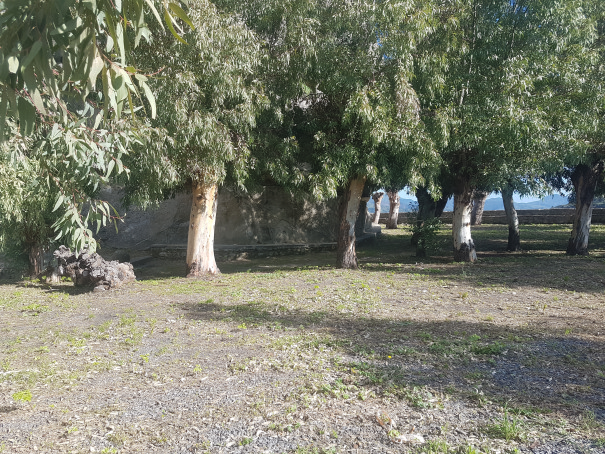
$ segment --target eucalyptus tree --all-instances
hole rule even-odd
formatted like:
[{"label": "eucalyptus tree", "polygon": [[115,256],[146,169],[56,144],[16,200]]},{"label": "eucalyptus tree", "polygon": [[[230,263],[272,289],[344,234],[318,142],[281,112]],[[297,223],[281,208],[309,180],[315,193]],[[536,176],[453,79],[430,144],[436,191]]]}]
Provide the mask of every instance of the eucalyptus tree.
[{"label": "eucalyptus tree", "polygon": [[513,252],[521,250],[520,233],[518,214],[515,208],[513,196],[516,191],[523,195],[536,194],[540,193],[540,180],[533,178],[507,177],[509,178],[503,178],[499,188],[501,195],[505,212],[508,228],[507,251]]},{"label": "eucalyptus tree", "polygon": [[[10,117],[5,120],[7,136],[0,144],[0,227],[0,250],[11,253],[24,252],[29,256],[30,275],[35,276],[43,271],[43,252],[51,245],[60,240],[78,248],[88,245],[92,248],[96,246],[91,228],[96,224],[97,229],[109,222],[117,222],[119,217],[113,213],[108,203],[98,199],[97,195],[101,185],[109,181],[109,176],[116,162],[121,171],[125,171],[121,159],[135,134],[97,129],[95,138],[105,143],[105,152],[110,153],[114,160],[105,161],[95,154],[102,145],[88,144],[73,131],[80,128],[72,122],[64,124],[37,122],[35,129],[29,136],[23,136],[19,131],[19,124]],[[60,210],[65,205],[71,206],[70,210]],[[88,159],[92,159],[93,163],[89,165]],[[87,208],[81,213],[82,206]]]},{"label": "eucalyptus tree", "polygon": [[436,5],[435,16],[440,19],[433,32],[420,45],[415,62],[416,74],[413,84],[420,97],[422,119],[430,130],[453,177],[454,209],[452,229],[455,261],[473,261],[477,259],[470,223],[473,190],[478,187],[494,185],[501,172],[521,174],[536,161],[545,160],[552,156],[552,125],[544,112],[544,106],[548,103],[541,85],[546,77],[558,71],[560,67],[559,57],[568,53],[576,43],[589,38],[591,25],[583,13],[581,0],[560,1],[542,0],[523,2],[504,0],[457,0]]},{"label": "eucalyptus tree", "polygon": [[166,191],[188,186],[192,194],[192,200],[187,251],[187,268],[189,277],[218,273],[213,246],[219,185],[228,177],[236,183],[243,184],[247,176],[247,168],[251,165],[249,149],[250,133],[255,124],[256,114],[266,104],[261,85],[256,77],[257,67],[262,58],[260,43],[253,32],[234,17],[223,14],[209,1],[199,0],[190,3],[188,14],[194,29],[182,35],[188,46],[174,41],[169,33],[160,34],[149,44],[142,44],[137,53],[138,65],[150,72],[160,71],[149,83],[160,108],[151,126],[159,129],[158,136],[144,142],[143,149],[125,159],[132,171],[131,176],[126,182],[128,200],[144,206],[163,200]]},{"label": "eucalyptus tree", "polygon": [[562,139],[560,147],[566,152],[558,162],[560,168],[550,169],[560,172],[570,171],[568,175],[574,189],[576,209],[573,226],[566,253],[570,255],[587,255],[593,203],[596,188],[603,180],[605,160],[605,64],[605,3],[595,0],[586,0],[582,6],[593,27],[593,39],[577,44],[576,48],[564,55],[562,61],[566,63],[560,71],[554,72],[544,82],[549,102],[547,113],[552,116],[554,129]]},{"label": "eucalyptus tree", "polygon": [[415,193],[418,203],[418,212],[416,220],[416,230],[411,239],[411,243],[414,247],[418,245],[418,237],[425,222],[436,218],[440,218],[448,201],[451,197],[453,192],[452,185],[452,179],[450,173],[445,165],[441,165],[436,173],[435,180],[440,191],[435,191],[425,186],[421,186],[417,187]]},{"label": "eucalyptus tree", "polygon": [[414,46],[430,29],[431,9],[425,4],[411,0],[394,3],[359,0],[343,2],[318,0],[254,0],[246,2],[219,0],[219,4],[236,11],[263,40],[268,57],[264,62],[263,80],[273,107],[269,114],[259,121],[259,131],[254,149],[261,157],[257,170],[290,187],[309,191],[319,199],[340,195],[337,262],[339,267],[355,268],[357,264],[354,227],[362,191],[367,179],[381,186],[387,161],[400,160],[407,164],[411,184],[422,182],[421,170],[428,175],[437,157],[423,131],[418,114],[418,100],[410,84]]},{"label": "eucalyptus tree", "polygon": [[422,257],[426,256],[426,244],[425,237],[427,233],[431,235],[437,226],[440,218],[451,195],[447,185],[442,178],[438,178],[441,190],[436,199],[432,193],[424,186],[417,187],[415,193],[418,203],[418,211],[416,217],[412,236],[410,240],[411,244],[416,247],[416,257]]},{"label": "eucalyptus tree", "polygon": [[[37,275],[42,271],[43,251],[53,236],[52,226],[55,220],[52,216],[52,210],[56,197],[55,193],[39,190],[37,182],[41,170],[33,166],[37,163],[26,160],[11,161],[11,153],[15,152],[14,148],[25,145],[32,140],[26,140],[13,144],[9,141],[0,144],[0,249],[12,258],[21,257],[26,254],[29,261],[29,274],[33,276]],[[28,150],[19,150],[20,155]]]},{"label": "eucalyptus tree", "polygon": [[471,221],[471,225],[482,225],[482,218],[487,198],[490,192],[488,191],[475,189],[473,193],[472,202]]},{"label": "eucalyptus tree", "polygon": [[[55,195],[54,208],[58,215],[53,228],[61,238],[78,248],[88,244],[94,248],[95,244],[89,225],[91,221],[103,224],[112,218],[106,203],[92,196],[100,183],[107,181],[110,176],[125,170],[121,159],[132,142],[138,140],[136,128],[125,128],[120,120],[126,114],[132,115],[144,97],[154,107],[155,103],[145,77],[128,61],[129,50],[151,35],[146,19],[153,15],[161,27],[165,25],[181,40],[175,28],[181,21],[189,21],[178,0],[172,2],[164,1],[158,11],[152,0],[81,1],[77,0],[3,0],[0,4],[0,142],[11,141],[15,146],[2,165],[17,166],[28,160],[39,172],[33,192],[49,192]],[[84,206],[90,207],[86,213],[81,213]],[[30,136],[35,142],[25,144]],[[162,21],[159,10],[165,15]],[[25,174],[15,173],[15,178]]]},{"label": "eucalyptus tree", "polygon": [[554,190],[567,193],[569,202],[575,206],[575,210],[571,233],[566,250],[566,255],[589,255],[589,238],[594,198],[605,194],[604,167],[604,159],[602,155],[592,148],[583,155],[569,156],[577,163],[573,165],[565,165],[562,170],[550,175],[547,180]]},{"label": "eucalyptus tree", "polygon": [[379,224],[380,219],[381,209],[382,200],[385,194],[385,192],[381,191],[376,191],[371,196],[374,203],[375,209],[374,213],[372,217],[372,223],[375,224]]},{"label": "eucalyptus tree", "polygon": [[399,189],[395,188],[396,189],[387,190],[387,194],[389,201],[389,212],[388,217],[386,223],[386,229],[397,229],[398,223],[398,219],[400,208],[400,202]]}]

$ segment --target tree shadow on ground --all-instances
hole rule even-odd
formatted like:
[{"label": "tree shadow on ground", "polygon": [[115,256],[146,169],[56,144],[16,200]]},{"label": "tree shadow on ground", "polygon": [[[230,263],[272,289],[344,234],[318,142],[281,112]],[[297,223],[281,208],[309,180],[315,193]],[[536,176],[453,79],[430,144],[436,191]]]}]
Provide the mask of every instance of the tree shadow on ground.
[{"label": "tree shadow on ground", "polygon": [[[391,320],[372,317],[286,309],[282,306],[257,303],[235,305],[207,302],[177,304],[187,319],[196,320],[227,321],[246,324],[248,328],[269,326],[278,327],[274,337],[297,336],[292,342],[306,344],[311,350],[322,345],[335,348],[343,355],[337,366],[344,375],[357,379],[365,386],[408,399],[416,406],[430,405],[429,395],[435,391],[451,394],[481,404],[489,400],[523,412],[544,413],[555,412],[570,415],[590,414],[598,421],[605,424],[605,341],[595,338],[589,340],[577,337],[543,334],[531,329],[504,327],[464,321],[435,321]],[[291,331],[281,331],[279,327],[291,327]]]},{"label": "tree shadow on ground", "polygon": [[[548,288],[563,291],[598,295],[603,292],[605,284],[605,260],[593,257],[575,257],[528,254],[507,254],[479,253],[479,260],[476,264],[456,263],[446,256],[430,257],[422,260],[412,256],[408,238],[404,234],[384,236],[371,245],[363,245],[358,251],[361,270],[365,272],[385,272],[445,280],[459,280],[463,277],[465,286],[472,288],[483,288],[487,286],[505,286],[511,289],[540,289]],[[222,273],[226,275],[249,272],[269,273],[292,270],[334,269],[335,252],[319,252],[302,255],[227,261],[217,263]],[[157,259],[134,269],[138,279],[143,281],[186,276],[185,268],[182,260]]]}]

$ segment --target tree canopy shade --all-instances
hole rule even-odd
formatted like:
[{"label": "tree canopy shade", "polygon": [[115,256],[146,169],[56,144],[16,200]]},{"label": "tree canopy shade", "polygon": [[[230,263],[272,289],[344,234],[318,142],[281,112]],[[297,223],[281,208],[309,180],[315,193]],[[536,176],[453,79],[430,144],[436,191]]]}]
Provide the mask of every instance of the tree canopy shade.
[{"label": "tree canopy shade", "polygon": [[470,232],[470,221],[472,192],[475,187],[490,187],[499,182],[503,175],[523,175],[539,161],[544,162],[554,155],[553,127],[545,108],[548,104],[542,84],[549,77],[561,70],[561,57],[570,55],[592,39],[592,25],[582,10],[583,1],[533,1],[525,3],[507,0],[459,1],[435,3],[435,17],[439,19],[433,32],[421,42],[414,62],[415,76],[413,83],[421,101],[421,117],[438,146],[454,180],[454,213],[453,226],[454,256],[455,260],[472,261],[476,258],[475,247]]},{"label": "tree canopy shade", "polygon": [[160,135],[144,142],[125,161],[133,169],[126,186],[129,201],[144,205],[162,200],[166,191],[189,185],[192,191],[192,206],[188,241],[187,264],[189,276],[218,273],[213,250],[214,228],[219,185],[228,179],[242,186],[246,179],[250,162],[249,143],[251,130],[255,125],[256,115],[266,104],[261,85],[256,75],[262,57],[260,43],[253,32],[234,17],[222,14],[208,0],[192,1],[188,12],[195,29],[182,36],[190,45],[175,42],[169,34],[159,34],[148,44],[142,44],[135,54],[140,67],[159,74],[149,83],[160,108],[156,119],[150,122],[153,127],[161,128]]},{"label": "tree canopy shade", "polygon": [[[151,15],[175,33],[176,18],[190,22],[177,2],[163,2],[164,22],[152,0],[3,0],[0,6],[0,142],[11,141],[14,150],[27,150],[27,154],[9,153],[1,165],[15,165],[15,159],[28,160],[39,170],[37,191],[49,191],[57,196],[53,209],[61,213],[54,226],[60,238],[79,248],[88,243],[95,244],[87,221],[107,222],[111,215],[106,203],[91,198],[100,183],[106,181],[111,175],[125,170],[121,159],[132,141],[138,140],[136,130],[124,127],[119,121],[123,113],[133,114],[137,107],[137,99],[145,98],[151,107],[151,115],[155,114],[155,102],[144,75],[138,72],[128,61],[130,49],[137,46],[142,38],[149,38],[150,34],[145,18]],[[90,206],[87,216],[81,217],[81,210],[85,203]],[[16,145],[25,141],[32,136],[35,141],[24,146]]]},{"label": "tree canopy shade", "polygon": [[263,82],[273,108],[259,119],[258,135],[252,152],[259,158],[256,170],[269,175],[280,183],[309,191],[319,198],[341,195],[338,265],[344,267],[356,267],[354,226],[364,182],[368,179],[380,185],[391,164],[397,160],[403,163],[411,184],[422,182],[422,173],[429,176],[437,157],[423,130],[418,114],[418,101],[409,81],[412,75],[411,55],[415,45],[430,29],[430,7],[426,3],[407,1],[395,3],[364,0],[345,2],[310,0],[254,0],[246,2],[221,0],[216,3],[237,13],[263,40],[268,57],[263,62]]}]

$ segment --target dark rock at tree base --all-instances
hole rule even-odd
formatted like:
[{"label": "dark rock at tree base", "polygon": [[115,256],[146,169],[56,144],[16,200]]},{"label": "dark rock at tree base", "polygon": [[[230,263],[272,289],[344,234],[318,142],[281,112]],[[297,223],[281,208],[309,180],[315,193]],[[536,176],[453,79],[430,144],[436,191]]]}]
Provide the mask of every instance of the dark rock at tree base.
[{"label": "dark rock at tree base", "polygon": [[128,263],[121,263],[117,261],[106,261],[99,254],[89,252],[88,249],[83,249],[77,256],[68,248],[64,246],[60,246],[53,254],[58,260],[57,268],[53,272],[49,280],[56,282],[60,276],[67,276],[71,278],[76,286],[90,286],[94,287],[94,291],[102,291],[117,287],[136,280],[132,264]]}]

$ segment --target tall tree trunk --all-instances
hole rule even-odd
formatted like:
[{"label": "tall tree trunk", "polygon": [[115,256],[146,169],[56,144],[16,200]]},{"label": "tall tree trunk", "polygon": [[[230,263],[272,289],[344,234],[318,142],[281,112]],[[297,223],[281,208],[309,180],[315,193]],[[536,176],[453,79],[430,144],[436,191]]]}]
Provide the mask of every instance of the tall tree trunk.
[{"label": "tall tree trunk", "polygon": [[364,187],[360,199],[360,203],[357,216],[355,230],[356,235],[360,237],[364,235],[365,231],[368,214],[367,209],[367,203],[370,199],[371,195],[369,188],[364,185]]},{"label": "tall tree trunk", "polygon": [[594,197],[596,186],[603,171],[603,161],[600,161],[596,164],[591,166],[583,164],[578,165],[575,169],[572,175],[572,180],[576,194],[576,206],[572,232],[568,244],[566,253],[569,255],[588,255],[588,245]]},{"label": "tall tree trunk", "polygon": [[467,179],[463,177],[459,177],[454,192],[454,210],[452,224],[452,229],[454,249],[454,261],[473,262],[477,259],[475,247],[471,234],[472,189]]},{"label": "tall tree trunk", "polygon": [[474,191],[473,196],[473,206],[471,214],[471,225],[481,225],[485,204],[489,193],[482,191]]},{"label": "tall tree trunk", "polygon": [[517,251],[521,250],[520,243],[519,221],[516,210],[514,206],[513,195],[514,191],[512,187],[507,184],[502,190],[502,197],[505,210],[508,227],[508,240],[507,251]]},{"label": "tall tree trunk", "polygon": [[43,248],[40,244],[36,243],[28,243],[29,274],[31,277],[38,276],[42,273],[43,263]]},{"label": "tall tree trunk", "polygon": [[365,176],[355,178],[349,181],[339,205],[339,220],[340,218],[337,246],[337,267],[347,269],[356,269],[358,265],[357,261],[355,243],[355,226],[361,198],[366,178]]},{"label": "tall tree trunk", "polygon": [[212,183],[194,182],[188,237],[187,254],[187,263],[188,277],[197,277],[208,274],[219,274],[220,272],[216,264],[214,253],[214,237],[218,196],[218,184]]},{"label": "tall tree trunk", "polygon": [[420,233],[418,229],[424,225],[424,222],[435,217],[436,204],[428,191],[425,187],[418,187],[415,194],[418,201],[418,211],[416,221],[416,231],[412,234],[411,243],[413,246],[417,246],[417,251],[416,255],[420,257],[423,256],[424,252],[418,249]]},{"label": "tall tree trunk", "polygon": [[389,200],[390,205],[389,216],[386,223],[386,229],[396,229],[398,224],[398,220],[400,204],[400,198],[398,192],[394,192],[388,191],[387,193]]},{"label": "tall tree trunk", "polygon": [[384,196],[384,192],[375,192],[375,193],[371,195],[375,205],[375,209],[372,222],[374,224],[379,224],[380,217],[381,211],[381,203]]}]

